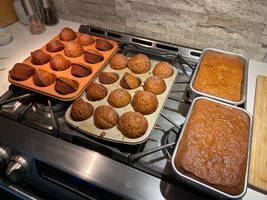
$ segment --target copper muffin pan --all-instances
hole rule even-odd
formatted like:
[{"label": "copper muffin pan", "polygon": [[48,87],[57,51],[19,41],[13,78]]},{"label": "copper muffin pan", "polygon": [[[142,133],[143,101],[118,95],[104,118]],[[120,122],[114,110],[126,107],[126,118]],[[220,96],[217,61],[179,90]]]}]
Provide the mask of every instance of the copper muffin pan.
[{"label": "copper muffin pan", "polygon": [[[152,132],[153,129],[156,124],[158,118],[164,106],[165,101],[167,98],[175,80],[178,73],[176,68],[172,67],[174,71],[171,77],[164,79],[166,86],[166,90],[161,94],[156,96],[158,100],[158,107],[154,113],[148,115],[144,115],[148,122],[148,128],[145,134],[140,137],[134,139],[125,137],[116,126],[110,129],[105,129],[107,130],[97,128],[94,124],[93,116],[86,120],[78,122],[72,120],[70,115],[71,105],[68,109],[65,114],[65,118],[68,123],[73,127],[86,134],[112,142],[133,145],[139,144],[147,140]],[[86,96],[86,91],[81,96],[81,98],[86,101],[93,105],[94,109],[101,105],[108,105],[110,106],[107,100],[110,93],[112,91],[119,88],[123,88],[120,85],[120,81],[123,77],[125,72],[129,72],[142,81],[138,88],[130,90],[127,90],[131,96],[131,100],[137,90],[143,90],[144,81],[149,77],[154,75],[152,72],[156,64],[160,62],[155,60],[150,59],[151,63],[151,69],[147,73],[141,74],[136,74],[132,72],[127,68],[120,70],[115,70],[110,67],[108,63],[107,67],[103,71],[107,72],[111,72],[116,74],[120,77],[115,83],[111,84],[102,84],[107,88],[108,92],[107,96],[103,99],[99,101],[89,101]],[[120,108],[114,108],[117,112],[119,116],[126,112],[134,110],[130,102],[127,106]],[[95,82],[100,83],[97,76]]]},{"label": "copper muffin pan", "polygon": [[[87,86],[95,77],[98,73],[105,65],[116,51],[118,50],[118,45],[115,41],[109,40],[94,36],[92,36],[95,41],[93,44],[87,46],[83,46],[84,50],[90,50],[99,52],[103,56],[103,60],[95,64],[87,63],[84,59],[84,53],[80,56],[75,58],[66,57],[63,50],[56,52],[49,52],[46,50],[46,46],[50,41],[60,40],[64,44],[68,43],[59,39],[59,33],[57,36],[47,43],[47,44],[40,48],[43,52],[50,55],[52,60],[55,55],[60,54],[64,56],[68,60],[72,63],[71,64],[75,63],[84,65],[88,67],[92,70],[91,74],[85,77],[76,77],[71,74],[71,67],[63,71],[54,71],[50,66],[49,62],[43,65],[35,65],[31,63],[31,55],[23,61],[24,64],[28,64],[36,69],[43,69],[48,72],[53,74],[57,77],[65,77],[77,81],[79,85],[78,89],[74,92],[66,95],[58,93],[55,89],[55,82],[51,85],[44,87],[40,87],[35,85],[32,77],[31,77],[24,81],[19,81],[12,79],[10,75],[8,77],[9,82],[13,84],[45,95],[64,101],[69,101],[74,99],[78,97],[84,90]],[[96,43],[96,39],[104,40],[112,44],[113,48],[107,51],[101,51],[95,48]],[[73,41],[76,41],[81,33],[76,32],[77,38]]]}]

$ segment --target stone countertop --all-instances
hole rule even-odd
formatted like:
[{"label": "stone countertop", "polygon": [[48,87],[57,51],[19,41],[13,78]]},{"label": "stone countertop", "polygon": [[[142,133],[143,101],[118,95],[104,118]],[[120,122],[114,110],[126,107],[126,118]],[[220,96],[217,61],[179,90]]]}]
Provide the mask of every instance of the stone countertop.
[{"label": "stone countertop", "polygon": [[[59,23],[54,26],[46,26],[46,32],[42,34],[38,35],[33,35],[30,33],[29,26],[24,26],[19,21],[9,26],[9,30],[13,38],[12,42],[5,46],[0,46],[0,92],[0,96],[7,91],[9,86],[8,78],[8,72],[13,66],[16,62],[21,62],[30,55],[29,52],[33,51],[41,47],[59,33],[63,27],[69,27],[74,30],[78,31],[80,23],[74,22],[69,21],[60,19]],[[257,75],[263,75],[267,76],[267,63],[257,62],[259,61],[249,60],[249,66],[248,81],[247,96],[246,109],[253,115],[256,81]],[[260,200],[267,199],[267,196],[263,194],[248,188],[246,195],[242,198],[245,200],[249,200],[251,199],[256,200]],[[7,68],[3,70],[1,70],[2,68]]]}]

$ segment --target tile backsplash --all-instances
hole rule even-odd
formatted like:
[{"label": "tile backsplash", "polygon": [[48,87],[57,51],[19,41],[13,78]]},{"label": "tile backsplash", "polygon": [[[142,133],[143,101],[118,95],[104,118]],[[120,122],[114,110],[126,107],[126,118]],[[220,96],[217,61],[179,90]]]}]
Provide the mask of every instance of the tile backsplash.
[{"label": "tile backsplash", "polygon": [[166,0],[149,0],[145,1],[141,0],[53,0],[59,17],[62,18],[86,24],[141,36],[158,40],[168,42],[200,49],[211,47],[242,54],[247,56],[251,59],[267,62],[267,1],[263,0]]}]

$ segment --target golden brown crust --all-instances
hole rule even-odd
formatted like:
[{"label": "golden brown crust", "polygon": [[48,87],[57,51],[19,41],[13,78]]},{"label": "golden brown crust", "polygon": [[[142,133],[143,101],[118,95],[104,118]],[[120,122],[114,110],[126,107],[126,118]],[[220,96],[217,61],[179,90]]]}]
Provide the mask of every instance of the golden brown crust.
[{"label": "golden brown crust", "polygon": [[96,46],[95,44],[96,49],[100,50],[101,51],[107,51],[112,49],[113,47],[113,45],[109,42],[105,40],[100,39],[96,39]]},{"label": "golden brown crust", "polygon": [[127,57],[122,54],[117,54],[115,55],[111,58],[110,65],[111,68],[116,70],[120,70],[125,68],[127,67],[128,59]]},{"label": "golden brown crust", "polygon": [[126,90],[122,89],[117,89],[113,90],[110,94],[108,98],[108,103],[112,106],[118,108],[124,107],[125,106],[129,104],[131,100],[131,96]]},{"label": "golden brown crust", "polygon": [[74,58],[77,57],[81,56],[84,52],[83,46],[77,42],[75,41],[70,41],[66,43],[64,49],[64,54],[68,57]]},{"label": "golden brown crust", "polygon": [[86,50],[84,53],[84,59],[87,63],[94,64],[98,63],[104,60],[104,59],[103,55],[98,52],[99,51],[91,50]]},{"label": "golden brown crust", "polygon": [[141,113],[130,111],[125,113],[119,118],[118,127],[119,129],[125,137],[130,138],[136,138],[140,137],[146,133],[148,126],[148,121]]},{"label": "golden brown crust", "polygon": [[116,73],[106,72],[101,72],[99,76],[99,79],[98,79],[100,83],[105,84],[111,84],[117,81],[118,79],[118,75],[114,74]]},{"label": "golden brown crust", "polygon": [[151,114],[156,111],[156,110],[158,106],[158,102],[157,98],[153,93],[148,91],[144,91],[138,90],[135,94],[133,98],[132,103],[133,109],[137,112],[139,112],[145,115]]},{"label": "golden brown crust", "polygon": [[119,116],[118,115],[114,108],[104,105],[100,105],[102,106],[97,107],[94,114],[94,122],[95,126],[101,129],[109,129],[113,127],[117,124]]},{"label": "golden brown crust", "polygon": [[56,41],[52,41],[47,44],[46,49],[47,51],[52,52],[56,52],[60,51],[64,49],[64,45],[58,40],[54,40]]},{"label": "golden brown crust", "polygon": [[137,55],[133,57],[130,59],[129,60],[127,64],[128,68],[133,72],[139,74],[145,73],[149,71],[151,67],[151,64],[149,59],[146,55],[142,54],[137,54]]},{"label": "golden brown crust", "polygon": [[147,78],[144,84],[144,90],[149,91],[156,95],[163,93],[166,89],[166,85],[164,80],[161,78],[157,76],[152,76]]},{"label": "golden brown crust", "polygon": [[33,80],[34,84],[41,87],[48,86],[54,83],[54,82],[56,78],[56,76],[55,75],[48,72],[42,69],[38,69],[34,75],[33,76]]},{"label": "golden brown crust", "polygon": [[77,121],[82,121],[90,118],[93,114],[94,110],[93,106],[89,103],[84,101],[83,99],[79,98],[73,102],[70,113],[72,120]]},{"label": "golden brown crust", "polygon": [[9,72],[9,73],[12,78],[12,79],[20,81],[23,81],[31,77],[35,72],[36,71],[35,68],[34,68],[29,65],[21,63],[16,63],[13,67]]},{"label": "golden brown crust", "polygon": [[66,27],[64,27],[61,32],[60,35],[60,39],[64,41],[68,41],[73,40],[77,37],[75,32],[70,28]]},{"label": "golden brown crust", "polygon": [[127,72],[126,71],[123,77],[120,82],[121,87],[123,87],[125,89],[134,89],[138,87],[139,87],[140,84],[137,78],[133,75]]},{"label": "golden brown crust", "polygon": [[73,76],[80,77],[84,77],[90,75],[92,73],[92,69],[88,66],[86,66],[82,64],[77,63],[73,63],[72,65],[71,63],[71,73]]},{"label": "golden brown crust", "polygon": [[95,41],[91,35],[85,34],[80,34],[79,38],[78,36],[78,41],[81,45],[85,46],[93,44]]},{"label": "golden brown crust", "polygon": [[167,62],[161,62],[157,64],[153,70],[153,75],[156,76],[163,78],[167,78],[171,76],[172,76],[173,72],[174,72],[173,69],[172,65]]},{"label": "golden brown crust", "polygon": [[241,97],[241,93],[243,74],[243,66],[242,62],[239,58],[232,56],[228,56],[221,53],[209,52],[204,55],[202,60],[195,80],[193,86],[193,88],[200,92],[201,92],[218,97],[233,101],[235,102],[240,101]]},{"label": "golden brown crust", "polygon": [[64,77],[57,77],[55,86],[55,90],[60,93],[65,95],[68,94],[75,92],[78,88],[79,85],[77,81]]},{"label": "golden brown crust", "polygon": [[32,64],[38,65],[42,65],[48,63],[50,61],[51,57],[50,55],[45,53],[40,49],[37,50],[33,52],[31,52],[31,56],[32,58],[31,60]]},{"label": "golden brown crust", "polygon": [[249,123],[249,118],[247,114],[240,110],[228,107],[224,105],[208,100],[198,100],[195,104],[189,118],[175,158],[175,165],[179,171],[202,182],[232,195],[240,194],[244,188],[246,169],[248,147]]},{"label": "golden brown crust", "polygon": [[93,82],[91,83],[90,83],[86,89],[86,93],[87,99],[93,101],[97,101],[101,100],[107,96],[108,91],[106,87],[100,84]]},{"label": "golden brown crust", "polygon": [[57,71],[61,71],[65,70],[69,68],[71,63],[70,62],[69,60],[65,59],[65,57],[60,54],[57,54],[57,55],[53,57],[50,61],[50,65],[53,70]]}]

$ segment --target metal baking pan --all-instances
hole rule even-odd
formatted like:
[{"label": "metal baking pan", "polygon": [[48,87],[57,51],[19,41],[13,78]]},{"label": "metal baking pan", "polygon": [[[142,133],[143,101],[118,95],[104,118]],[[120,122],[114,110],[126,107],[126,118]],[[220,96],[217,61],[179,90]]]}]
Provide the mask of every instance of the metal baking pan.
[{"label": "metal baking pan", "polygon": [[[198,97],[196,98],[195,98],[190,107],[189,112],[188,112],[180,135],[174,150],[172,158],[172,167],[176,175],[177,179],[190,185],[210,194],[211,195],[217,197],[215,198],[228,199],[239,199],[245,195],[247,188],[248,176],[250,160],[251,149],[252,133],[252,124],[253,122],[252,117],[250,113],[243,109],[233,105],[229,105],[229,104],[205,97]],[[232,195],[215,188],[204,183],[200,181],[190,177],[184,174],[177,169],[175,165],[175,159],[181,139],[183,138],[184,131],[193,108],[196,102],[202,99],[203,99],[215,102],[226,106],[232,108],[241,110],[246,114],[248,115],[249,119],[249,135],[248,140],[249,138],[248,144],[247,163],[246,168],[245,181],[243,190],[240,194],[236,195]]]},{"label": "metal baking pan", "polygon": [[[242,55],[229,52],[211,48],[206,48],[208,49],[203,50],[198,63],[194,72],[191,79],[190,84],[190,89],[192,90],[193,94],[192,96],[193,98],[199,96],[204,96],[212,98],[218,100],[234,105],[239,105],[244,104],[245,100],[246,101],[247,91],[247,87],[248,67],[248,58]],[[222,54],[234,56],[238,58],[242,61],[243,65],[243,77],[241,91],[241,97],[240,101],[237,102],[214,96],[197,90],[193,87],[193,85],[198,73],[203,57],[207,52],[213,52],[222,53]]]}]

